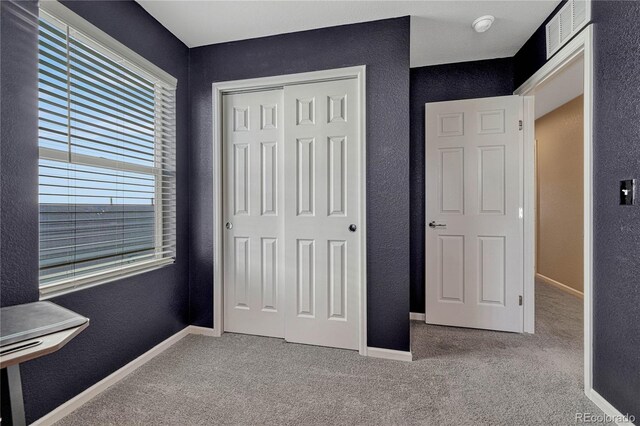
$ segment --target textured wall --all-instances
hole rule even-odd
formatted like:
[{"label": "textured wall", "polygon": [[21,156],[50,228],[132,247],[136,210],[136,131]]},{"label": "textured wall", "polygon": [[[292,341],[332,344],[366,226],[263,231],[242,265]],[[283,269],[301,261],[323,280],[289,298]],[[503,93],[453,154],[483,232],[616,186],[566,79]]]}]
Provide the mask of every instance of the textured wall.
[{"label": "textured wall", "polygon": [[[135,358],[188,324],[188,248],[187,241],[188,217],[187,213],[188,197],[188,106],[188,49],[134,2],[66,1],[65,5],[117,39],[178,78],[178,211],[177,236],[178,248],[176,264],[150,272],[55,298],[54,302],[87,316],[92,320],[89,328],[57,353],[24,364],[22,368],[27,421],[32,422]],[[38,218],[37,81],[37,28],[34,24],[35,2],[20,2],[19,7],[10,2],[1,1],[2,127],[1,137],[2,167],[2,221],[0,239],[2,266],[1,294],[3,306],[38,300]],[[25,18],[24,8],[32,14],[30,20]],[[7,419],[3,404],[3,421]]]},{"label": "textured wall", "polygon": [[[619,180],[633,178],[640,179],[640,56],[637,49],[640,44],[640,2],[598,0],[593,2],[592,17],[595,26],[594,119],[594,275],[593,280],[594,302],[594,358],[593,373],[594,389],[622,413],[628,413],[640,418],[640,290],[640,203],[631,207],[618,205]],[[523,82],[544,65],[544,32],[538,30],[514,58],[517,72],[516,86]],[[525,58],[527,45],[538,47],[532,49],[530,58]],[[539,58],[532,62],[531,57]]]},{"label": "textured wall", "polygon": [[513,93],[513,63],[511,58],[496,59],[423,67],[411,69],[411,93],[410,97],[411,135],[410,179],[411,193],[411,234],[410,238],[411,250],[411,312],[425,313],[425,250],[424,246],[425,232],[425,111],[424,103],[443,101],[509,95]]},{"label": "textured wall", "polygon": [[[37,141],[38,133],[37,96],[37,35],[36,29],[37,1],[19,2],[0,1],[0,234],[0,306],[7,306],[37,300],[39,296],[38,289],[38,190]],[[0,414],[6,423],[9,407],[6,372],[3,368],[0,374],[1,388],[1,399]]]},{"label": "textured wall", "polygon": [[193,324],[212,327],[213,242],[212,159],[212,82],[314,71],[366,64],[367,92],[367,210],[368,345],[401,350],[409,350],[409,40],[409,17],[349,25],[194,48],[190,52],[191,155],[191,260],[190,275],[191,315]]},{"label": "textured wall", "polygon": [[640,201],[633,206],[619,206],[619,179],[640,178],[640,2],[597,1],[593,3],[593,16],[596,27],[595,40],[594,153],[594,389],[623,413],[630,413],[640,420]]},{"label": "textured wall", "polygon": [[583,182],[583,150],[584,132],[583,111],[584,101],[583,96],[579,96],[536,120],[535,129],[537,143],[536,156],[537,201],[536,236],[536,272],[581,292],[583,291],[583,213],[584,209]]},{"label": "textured wall", "polygon": [[[38,164],[37,61],[37,2],[22,2],[18,3],[1,1],[0,7],[0,88],[2,95],[0,99],[0,145],[0,260],[1,306],[7,306],[38,299]],[[22,265],[36,265],[32,269]]]}]

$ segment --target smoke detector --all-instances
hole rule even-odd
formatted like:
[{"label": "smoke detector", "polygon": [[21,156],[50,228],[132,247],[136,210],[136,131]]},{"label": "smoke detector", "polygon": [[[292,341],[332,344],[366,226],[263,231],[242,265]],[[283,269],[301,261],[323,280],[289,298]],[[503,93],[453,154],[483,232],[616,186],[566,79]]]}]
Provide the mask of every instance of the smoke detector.
[{"label": "smoke detector", "polygon": [[485,15],[478,18],[472,23],[472,27],[476,32],[481,33],[482,33],[488,30],[491,26],[495,19],[494,16],[490,15]]}]

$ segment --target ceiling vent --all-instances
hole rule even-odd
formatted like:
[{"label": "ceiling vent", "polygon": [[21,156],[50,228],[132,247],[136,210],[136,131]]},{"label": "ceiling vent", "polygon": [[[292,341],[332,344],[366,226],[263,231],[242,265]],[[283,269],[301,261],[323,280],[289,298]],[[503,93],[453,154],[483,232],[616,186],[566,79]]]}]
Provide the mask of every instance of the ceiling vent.
[{"label": "ceiling vent", "polygon": [[546,40],[547,60],[552,56],[569,40],[590,22],[591,8],[591,0],[568,0],[556,15],[550,20],[546,26]]}]

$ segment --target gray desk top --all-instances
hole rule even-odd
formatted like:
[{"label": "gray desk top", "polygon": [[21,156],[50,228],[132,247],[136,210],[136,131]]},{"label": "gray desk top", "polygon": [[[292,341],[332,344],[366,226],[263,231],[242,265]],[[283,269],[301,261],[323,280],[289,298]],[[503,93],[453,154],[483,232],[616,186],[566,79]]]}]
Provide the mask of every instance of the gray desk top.
[{"label": "gray desk top", "polygon": [[2,368],[35,358],[58,350],[76,335],[89,325],[89,319],[74,312],[50,302],[46,301],[40,301],[31,303],[0,308],[0,368]]},{"label": "gray desk top", "polygon": [[52,353],[60,349],[89,325],[88,321],[79,326],[25,341],[26,342],[17,343],[3,347],[0,356],[0,369],[1,369],[40,357],[47,354]]},{"label": "gray desk top", "polygon": [[76,328],[88,322],[87,318],[67,309],[50,302],[43,301],[0,308],[0,348],[0,352],[4,352],[6,346],[13,345],[17,343],[26,342],[32,339],[70,329]]}]

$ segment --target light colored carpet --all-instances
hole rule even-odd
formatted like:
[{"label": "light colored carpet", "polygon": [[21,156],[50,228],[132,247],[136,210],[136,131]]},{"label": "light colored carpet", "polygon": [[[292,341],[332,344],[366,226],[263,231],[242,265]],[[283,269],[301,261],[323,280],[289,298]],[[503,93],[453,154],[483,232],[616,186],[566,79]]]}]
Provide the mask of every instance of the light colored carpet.
[{"label": "light colored carpet", "polygon": [[545,285],[537,284],[537,332],[534,336],[434,326],[412,321],[412,347],[414,362],[410,363],[361,357],[356,352],[287,343],[283,340],[227,333],[221,338],[189,336],[61,421],[58,425],[127,425],[150,424],[157,425],[270,424],[303,425],[397,424],[446,425],[574,425],[576,412],[602,413],[584,395],[582,389],[582,309],[580,300]]}]

